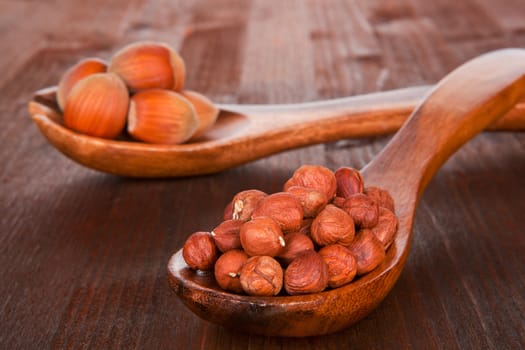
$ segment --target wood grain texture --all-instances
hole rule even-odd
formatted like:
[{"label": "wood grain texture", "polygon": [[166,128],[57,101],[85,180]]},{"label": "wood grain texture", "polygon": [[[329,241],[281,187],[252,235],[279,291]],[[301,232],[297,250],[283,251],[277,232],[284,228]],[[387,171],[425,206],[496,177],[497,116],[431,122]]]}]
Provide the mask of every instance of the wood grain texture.
[{"label": "wood grain texture", "polygon": [[[307,162],[335,168],[342,165],[363,166],[381,150],[390,137],[350,139],[278,154],[216,175],[172,180],[133,180],[99,173],[74,164],[50,147],[27,116],[26,105],[35,90],[55,84],[66,68],[84,56],[106,57],[125,44],[140,39],[161,39],[177,47],[191,67],[188,85],[223,103],[249,102],[258,103],[301,102],[438,82],[451,68],[486,51],[509,46],[525,47],[525,14],[520,0],[427,1],[423,0],[369,1],[334,0],[291,2],[261,0],[181,1],[96,1],[85,3],[58,0],[50,2],[0,1],[0,27],[2,34],[0,64],[0,139],[4,142],[0,150],[0,273],[0,349],[62,348],[308,349],[375,348],[512,349],[525,347],[525,238],[523,234],[525,186],[525,134],[513,132],[481,134],[458,151],[432,179],[417,209],[411,251],[400,279],[378,309],[351,328],[329,336],[304,339],[267,338],[239,333],[203,322],[186,309],[169,288],[166,278],[166,261],[192,231],[213,228],[233,193],[250,187],[277,192],[294,169]],[[295,61],[271,55],[272,45],[289,44],[275,49],[283,56],[295,57]]]}]

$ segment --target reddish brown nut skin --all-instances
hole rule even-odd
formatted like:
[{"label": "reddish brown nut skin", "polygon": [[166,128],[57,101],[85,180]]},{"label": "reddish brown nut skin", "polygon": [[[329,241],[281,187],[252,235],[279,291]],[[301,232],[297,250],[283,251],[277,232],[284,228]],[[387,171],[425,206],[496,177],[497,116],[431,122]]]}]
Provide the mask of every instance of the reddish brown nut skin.
[{"label": "reddish brown nut skin", "polygon": [[239,276],[242,267],[249,257],[246,253],[238,249],[234,249],[228,251],[220,256],[217,260],[214,266],[214,275],[218,284],[222,289],[236,293],[242,293],[243,291]]},{"label": "reddish brown nut skin", "polygon": [[270,217],[278,223],[284,233],[293,232],[300,229],[304,214],[303,209],[299,200],[297,197],[289,193],[283,192],[278,192],[261,199],[252,214],[252,219],[263,217]]},{"label": "reddish brown nut skin", "polygon": [[332,288],[337,288],[346,284],[352,281],[356,275],[357,271],[357,263],[355,258],[349,249],[339,244],[335,244],[326,246],[319,250],[319,253],[325,262],[328,268],[328,286]]},{"label": "reddish brown nut skin", "polygon": [[315,293],[323,291],[328,285],[328,268],[321,256],[316,251],[306,251],[294,259],[286,269],[284,273],[284,288],[288,294],[293,295]]},{"label": "reddish brown nut skin", "polygon": [[385,250],[390,246],[393,241],[398,225],[398,220],[396,216],[393,212],[388,209],[384,207],[379,207],[379,216],[377,225],[370,229],[382,244]]},{"label": "reddish brown nut skin", "polygon": [[250,256],[264,255],[273,257],[279,254],[285,245],[284,237],[281,229],[275,220],[268,217],[258,217],[246,222],[241,226],[240,233],[240,237],[241,245],[245,252]]},{"label": "reddish brown nut skin", "polygon": [[219,252],[210,233],[208,232],[199,231],[194,233],[188,237],[183,247],[183,258],[190,268],[195,270],[208,271],[213,270],[215,263],[219,256]]},{"label": "reddish brown nut skin", "polygon": [[241,248],[240,235],[240,229],[244,221],[231,219],[224,221],[214,228],[210,233],[214,240],[217,247],[221,252],[225,252],[232,249],[236,249]]},{"label": "reddish brown nut skin", "polygon": [[224,221],[228,220],[233,219],[233,201],[230,201],[226,206],[223,211],[223,215],[222,220]]},{"label": "reddish brown nut skin", "polygon": [[364,182],[362,177],[359,171],[353,168],[349,167],[342,167],[337,169],[334,174],[336,178],[337,184],[336,196],[346,198],[356,193],[363,193],[364,189]]},{"label": "reddish brown nut skin", "polygon": [[313,241],[320,246],[323,246],[331,244],[340,243],[344,245],[349,244],[354,239],[355,231],[354,222],[348,213],[341,209],[331,204],[330,204],[325,207],[313,221],[311,228],[311,236]]},{"label": "reddish brown nut skin", "polygon": [[254,209],[256,208],[260,200],[266,197],[268,194],[262,191],[255,189],[250,189],[239,192],[235,195],[232,201],[232,219],[247,221],[250,219]]},{"label": "reddish brown nut skin", "polygon": [[301,186],[293,186],[288,188],[286,192],[290,193],[298,198],[303,208],[304,217],[315,217],[327,204],[327,199],[325,194],[315,189]]},{"label": "reddish brown nut skin", "polygon": [[299,230],[297,232],[307,235],[309,237],[311,237],[311,225],[313,221],[313,218],[306,218],[302,220],[301,226]]},{"label": "reddish brown nut skin", "polygon": [[240,273],[240,282],[243,290],[246,294],[254,296],[273,296],[279,294],[283,285],[283,271],[279,263],[274,258],[267,256],[253,256],[246,261],[242,267]]},{"label": "reddish brown nut skin", "polygon": [[285,266],[289,265],[295,258],[303,252],[308,250],[313,251],[314,249],[314,245],[312,241],[309,237],[304,234],[297,232],[287,234],[284,238],[286,244],[281,252],[277,257],[280,262]]},{"label": "reddish brown nut skin", "polygon": [[371,228],[375,226],[378,222],[379,210],[377,203],[365,195],[360,193],[357,193],[347,198],[343,205],[343,209],[351,216],[354,221],[355,225],[361,228]]},{"label": "reddish brown nut skin", "polygon": [[346,200],[346,198],[341,197],[337,196],[333,198],[332,204],[340,208],[343,208],[344,204],[344,203]]},{"label": "reddish brown nut skin", "polygon": [[384,207],[395,213],[395,208],[394,201],[390,194],[387,191],[377,187],[371,186],[365,188],[364,193],[370,198],[376,202],[380,207]]},{"label": "reddish brown nut skin", "polygon": [[336,193],[337,183],[334,173],[329,169],[325,167],[317,165],[304,165],[295,170],[295,171],[290,179],[285,183],[284,188],[285,191],[292,186],[302,186],[316,189],[324,193],[328,201],[332,200]]},{"label": "reddish brown nut skin", "polygon": [[385,258],[386,254],[382,244],[369,229],[363,229],[358,232],[353,242],[347,247],[352,253],[356,259],[357,267],[357,275],[362,275],[371,271],[381,264],[381,263]]}]

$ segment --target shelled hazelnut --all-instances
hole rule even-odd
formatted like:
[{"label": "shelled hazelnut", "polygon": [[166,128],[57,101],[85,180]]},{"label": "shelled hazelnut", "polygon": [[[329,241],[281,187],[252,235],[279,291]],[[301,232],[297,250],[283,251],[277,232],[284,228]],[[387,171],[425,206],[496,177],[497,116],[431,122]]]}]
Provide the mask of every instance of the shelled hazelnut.
[{"label": "shelled hazelnut", "polygon": [[283,192],[279,192],[267,196],[260,200],[253,211],[251,218],[254,219],[262,217],[269,217],[276,221],[285,233],[296,231],[300,229],[304,215],[303,208],[298,198],[290,193]]},{"label": "shelled hazelnut", "polygon": [[306,235],[302,233],[298,232],[295,232],[284,235],[285,245],[281,251],[277,256],[278,260],[285,266],[289,265],[297,256],[306,251],[314,251],[314,245],[311,239]]},{"label": "shelled hazelnut", "polygon": [[240,229],[244,222],[240,220],[230,219],[232,220],[226,220],[222,222],[210,232],[210,233],[214,240],[216,245],[221,252],[225,252],[229,250],[241,248],[240,233]]},{"label": "shelled hazelnut", "polygon": [[253,256],[246,261],[243,265],[240,272],[240,280],[243,291],[249,295],[260,296],[271,296],[279,294],[283,285],[283,271],[279,263],[271,257],[267,256]]},{"label": "shelled hazelnut", "polygon": [[226,252],[217,259],[214,269],[214,275],[217,282],[222,289],[237,293],[244,292],[240,281],[240,273],[243,266],[249,257],[244,251],[238,249],[234,249]]},{"label": "shelled hazelnut", "polygon": [[309,188],[313,188],[325,194],[328,201],[332,200],[336,193],[337,187],[337,182],[334,173],[329,169],[325,167],[316,165],[304,165],[295,170],[295,171],[290,179],[284,184],[284,190],[286,191],[293,186],[301,186]]},{"label": "shelled hazelnut", "polygon": [[284,288],[288,294],[293,295],[315,293],[323,291],[328,285],[328,267],[319,253],[314,251],[304,251],[289,264],[284,273]]},{"label": "shelled hazelnut", "polygon": [[183,248],[183,255],[184,259],[189,266],[194,269],[204,271],[212,270],[216,261],[219,257],[219,252],[209,232],[200,231],[192,234],[186,241]]},{"label": "shelled hazelnut", "polygon": [[371,228],[375,226],[378,222],[379,210],[377,203],[365,195],[360,193],[356,193],[348,197],[343,204],[343,210],[347,212],[351,217],[356,225],[362,228]]},{"label": "shelled hazelnut", "polygon": [[[321,166],[306,165],[299,168],[285,184],[284,192],[270,193],[255,189],[245,190],[237,193],[224,209],[223,220],[209,233],[203,232],[189,236],[182,255],[191,269],[211,269],[205,264],[215,260],[215,278],[219,286],[227,291],[257,296],[296,295],[321,292],[326,289],[338,288],[351,283],[378,267],[386,257],[386,252],[394,240],[398,224],[397,216],[387,207],[393,207],[392,197],[384,190],[372,187],[365,188],[363,179],[357,170],[347,167],[339,168],[335,174],[329,169]],[[193,252],[190,247],[201,247]],[[195,236],[201,237],[196,243]]]},{"label": "shelled hazelnut", "polygon": [[319,250],[319,253],[328,267],[328,286],[332,288],[337,288],[346,284],[352,281],[356,275],[357,271],[357,260],[349,249],[339,244],[332,244],[324,247]]},{"label": "shelled hazelnut", "polygon": [[278,255],[285,246],[286,245],[283,234],[280,227],[276,221],[269,217],[258,217],[260,218],[255,218],[243,224],[240,229],[240,237],[241,245],[245,252],[250,256],[263,255],[271,256],[272,257]]}]

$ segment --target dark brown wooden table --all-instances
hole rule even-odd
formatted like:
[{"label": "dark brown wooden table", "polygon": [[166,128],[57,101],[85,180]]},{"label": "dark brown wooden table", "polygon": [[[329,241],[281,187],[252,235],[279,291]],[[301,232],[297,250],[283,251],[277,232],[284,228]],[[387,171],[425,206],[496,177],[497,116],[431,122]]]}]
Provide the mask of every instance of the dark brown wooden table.
[{"label": "dark brown wooden table", "polygon": [[484,133],[472,140],[447,162],[430,183],[417,212],[411,251],[404,272],[385,301],[363,321],[340,333],[322,337],[302,339],[268,338],[243,334],[204,322],[187,310],[168,287],[165,263],[192,231],[213,228],[234,193],[252,187],[275,193],[298,165],[306,163],[320,164],[334,169],[342,165],[362,167],[388,142],[389,136],[339,141],[282,153],[214,175],[177,179],[142,180],[116,177],[85,168],[64,157],[46,142],[28,116],[26,105],[35,90],[56,84],[63,71],[82,57],[93,56],[107,58],[126,43],[146,39],[166,41],[178,49],[189,67],[187,87],[204,93],[219,103],[283,103],[311,101],[433,83],[463,62],[486,51],[504,47],[525,47],[525,3],[521,0],[391,0],[272,1],[266,0],[150,1],[0,1],[0,141],[0,349],[90,348],[195,349],[353,348],[358,349],[517,349],[525,346],[525,132]]}]

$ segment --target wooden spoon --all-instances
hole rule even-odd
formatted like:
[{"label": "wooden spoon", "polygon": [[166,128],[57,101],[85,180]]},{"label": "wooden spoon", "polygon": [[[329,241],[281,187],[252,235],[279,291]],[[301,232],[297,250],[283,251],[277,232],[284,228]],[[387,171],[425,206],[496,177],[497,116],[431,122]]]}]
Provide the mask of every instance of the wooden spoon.
[{"label": "wooden spoon", "polygon": [[264,335],[301,337],[331,333],[345,328],[363,318],[377,306],[392,288],[404,266],[410,246],[415,209],[425,187],[439,167],[462,145],[511,108],[525,92],[525,50],[507,49],[483,55],[458,68],[441,81],[388,144],[362,171],[365,184],[381,187],[388,190],[395,200],[399,226],[393,245],[388,249],[386,259],[378,268],[345,286],[320,293],[301,296],[255,297],[228,293],[220,290],[211,275],[197,273],[188,268],[184,262],[180,251],[173,255],[167,265],[170,285],[181,299],[191,310],[204,319],[235,329]]},{"label": "wooden spoon", "polygon": [[[146,144],[129,140],[107,140],[79,134],[64,127],[55,97],[56,87],[39,90],[29,105],[29,111],[34,121],[50,143],[67,156],[81,164],[94,169],[118,175],[136,177],[173,177],[215,173],[260,158],[289,149],[346,138],[388,134],[397,130],[430,89],[429,85],[318,102],[284,105],[220,105],[221,113],[215,126],[201,139],[191,143],[171,146]],[[525,130],[525,102],[521,102],[497,123],[491,129],[504,130]]]}]

